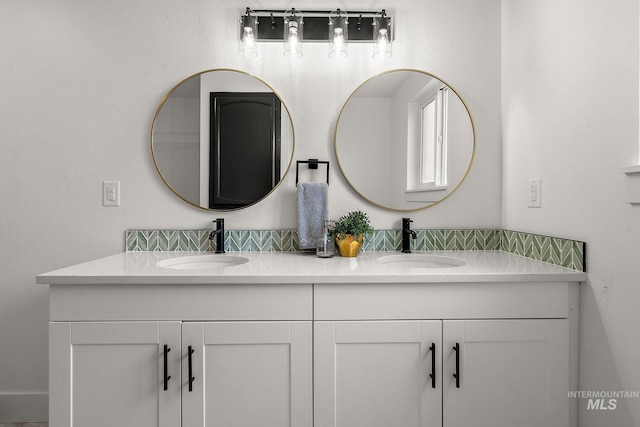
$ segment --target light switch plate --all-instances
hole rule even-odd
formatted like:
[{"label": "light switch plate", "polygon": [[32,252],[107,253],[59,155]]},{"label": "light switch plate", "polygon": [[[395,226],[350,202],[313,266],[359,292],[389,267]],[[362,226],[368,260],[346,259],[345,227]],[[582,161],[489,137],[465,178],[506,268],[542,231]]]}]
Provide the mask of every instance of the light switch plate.
[{"label": "light switch plate", "polygon": [[541,178],[535,178],[529,180],[529,184],[528,205],[529,208],[541,208]]}]

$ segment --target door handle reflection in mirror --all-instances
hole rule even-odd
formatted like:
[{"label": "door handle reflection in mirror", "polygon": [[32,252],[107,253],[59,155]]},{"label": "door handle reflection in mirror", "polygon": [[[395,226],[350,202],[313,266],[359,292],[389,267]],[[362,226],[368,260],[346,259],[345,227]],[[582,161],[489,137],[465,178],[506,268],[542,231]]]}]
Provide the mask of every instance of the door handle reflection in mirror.
[{"label": "door handle reflection in mirror", "polygon": [[455,358],[456,356],[456,360],[455,365],[456,365],[455,372],[453,376],[456,380],[456,388],[460,388],[460,344],[456,343],[453,349],[456,353]]},{"label": "door handle reflection in mirror", "polygon": [[193,388],[193,382],[195,379],[194,375],[193,377],[192,355],[195,351],[192,346],[188,346],[188,378],[189,376],[188,385],[189,392],[192,392]]},{"label": "door handle reflection in mirror", "polygon": [[434,389],[436,388],[436,357],[435,350],[436,352],[436,347],[435,343],[432,343],[430,347],[431,355],[432,359],[431,360],[431,373],[429,376],[431,380],[431,384]]}]

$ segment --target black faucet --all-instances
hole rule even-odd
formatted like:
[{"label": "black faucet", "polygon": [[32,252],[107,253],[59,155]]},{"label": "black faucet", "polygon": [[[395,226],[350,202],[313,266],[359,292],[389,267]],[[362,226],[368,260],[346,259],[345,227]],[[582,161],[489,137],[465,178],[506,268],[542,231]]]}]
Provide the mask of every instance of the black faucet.
[{"label": "black faucet", "polygon": [[413,222],[410,218],[402,218],[402,251],[400,252],[407,253],[411,253],[410,242],[410,235],[414,240],[418,238],[417,237],[416,232],[410,229],[410,223]]},{"label": "black faucet", "polygon": [[218,218],[213,221],[216,225],[216,229],[210,232],[209,239],[210,240],[216,239],[216,249],[215,253],[225,253],[224,244],[225,237],[224,226],[224,218]]}]

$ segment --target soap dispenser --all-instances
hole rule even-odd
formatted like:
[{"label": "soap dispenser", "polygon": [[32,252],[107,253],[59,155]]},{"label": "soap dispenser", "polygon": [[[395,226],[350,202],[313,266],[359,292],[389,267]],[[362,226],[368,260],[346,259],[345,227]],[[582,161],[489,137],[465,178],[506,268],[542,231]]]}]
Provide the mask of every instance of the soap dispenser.
[{"label": "soap dispenser", "polygon": [[316,253],[317,257],[322,258],[330,258],[334,256],[335,248],[335,244],[333,239],[329,231],[329,225],[328,221],[324,221],[323,230],[322,236],[317,239]]}]

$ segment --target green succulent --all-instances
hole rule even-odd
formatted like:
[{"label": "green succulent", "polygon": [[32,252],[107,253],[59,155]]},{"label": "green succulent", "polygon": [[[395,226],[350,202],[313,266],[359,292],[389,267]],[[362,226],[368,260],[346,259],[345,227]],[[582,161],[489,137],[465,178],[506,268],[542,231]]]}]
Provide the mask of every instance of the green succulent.
[{"label": "green succulent", "polygon": [[364,235],[369,235],[374,232],[374,228],[371,226],[370,221],[366,213],[359,211],[353,211],[331,222],[330,231],[331,235],[344,234],[350,234],[355,236]]}]

